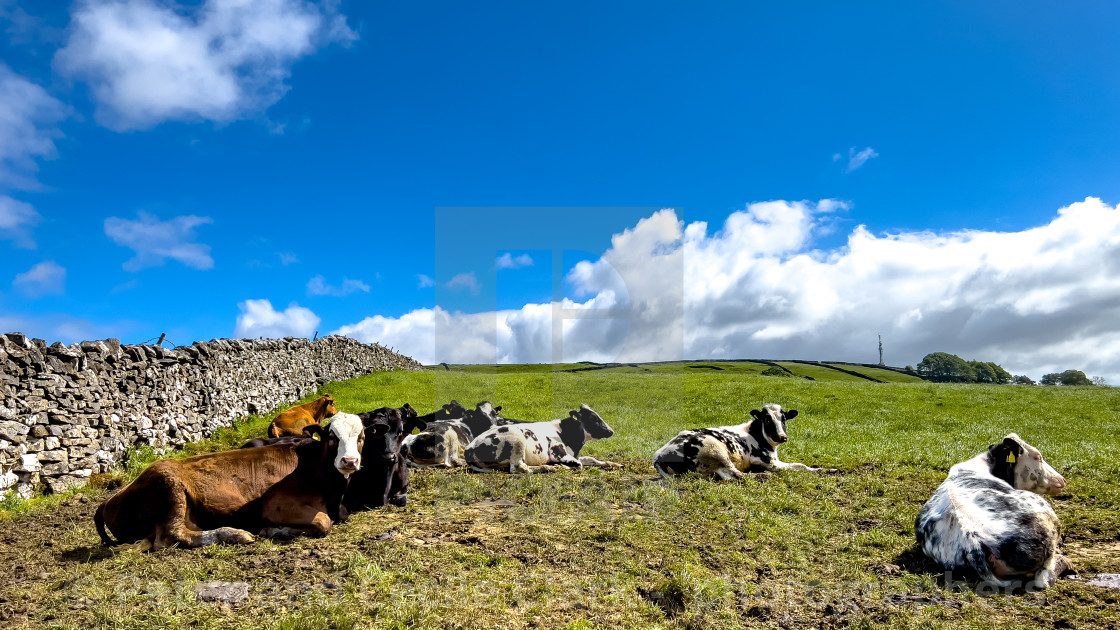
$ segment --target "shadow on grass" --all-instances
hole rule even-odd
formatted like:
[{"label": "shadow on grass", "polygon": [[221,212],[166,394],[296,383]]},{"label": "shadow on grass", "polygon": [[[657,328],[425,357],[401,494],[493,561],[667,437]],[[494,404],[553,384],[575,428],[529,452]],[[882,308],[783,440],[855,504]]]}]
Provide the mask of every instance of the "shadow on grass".
[{"label": "shadow on grass", "polygon": [[94,546],[80,546],[63,552],[59,555],[59,559],[63,562],[69,563],[90,564],[102,561],[111,558],[113,554],[112,548],[101,545]]}]

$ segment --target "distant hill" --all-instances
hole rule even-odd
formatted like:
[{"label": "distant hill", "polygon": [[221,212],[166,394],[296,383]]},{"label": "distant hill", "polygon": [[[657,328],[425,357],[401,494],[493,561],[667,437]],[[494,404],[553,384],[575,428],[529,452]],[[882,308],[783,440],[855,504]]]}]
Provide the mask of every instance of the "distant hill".
[{"label": "distant hill", "polygon": [[867,381],[889,383],[923,382],[921,377],[903,368],[835,361],[780,360],[757,359],[739,359],[735,360],[675,361],[640,363],[597,363],[586,361],[576,363],[548,364],[440,364],[427,369],[485,373],[564,372],[569,373],[606,370],[618,372],[688,373],[699,371],[705,371],[776,376],[797,377],[821,381]]}]

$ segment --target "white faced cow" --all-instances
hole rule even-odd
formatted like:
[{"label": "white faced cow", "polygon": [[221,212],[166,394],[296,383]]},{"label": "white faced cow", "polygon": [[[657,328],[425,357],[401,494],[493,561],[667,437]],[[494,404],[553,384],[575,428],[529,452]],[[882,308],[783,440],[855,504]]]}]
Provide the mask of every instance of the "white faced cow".
[{"label": "white faced cow", "polygon": [[682,431],[654,454],[654,467],[663,478],[693,472],[726,480],[741,478],[745,472],[788,470],[817,471],[803,464],[782,462],[778,457],[778,446],[788,441],[785,423],[798,415],[796,410],[783,411],[779,404],[767,404],[760,410],[751,410],[752,420],[743,424]]},{"label": "white faced cow", "polygon": [[489,472],[504,470],[511,472],[546,472],[563,467],[576,468],[591,466],[617,468],[618,464],[601,461],[589,456],[579,456],[580,450],[587,441],[612,437],[614,431],[585,403],[579,410],[571,411],[569,417],[545,422],[524,422],[503,426],[496,426],[476,437],[466,449],[465,458],[472,469],[478,472]]},{"label": "white faced cow", "polygon": [[980,455],[951,467],[947,478],[920,510],[915,526],[917,541],[925,554],[948,570],[972,569],[985,582],[1004,588],[1033,577],[1029,587],[1036,589],[1049,588],[1069,565],[1058,550],[1059,522],[1051,506],[1040,494],[1059,494],[1066,486],[1066,480],[1044,461],[1039,451],[1012,433]]}]

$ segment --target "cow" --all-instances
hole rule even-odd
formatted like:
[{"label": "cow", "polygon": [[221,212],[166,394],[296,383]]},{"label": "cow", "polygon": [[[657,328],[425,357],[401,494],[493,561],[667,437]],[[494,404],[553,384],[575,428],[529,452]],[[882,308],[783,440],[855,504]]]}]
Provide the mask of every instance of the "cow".
[{"label": "cow", "polygon": [[527,422],[493,427],[475,438],[466,449],[465,458],[471,469],[477,472],[493,472],[499,470],[507,470],[512,473],[521,472],[545,472],[566,468],[576,469],[588,466],[619,468],[618,464],[578,455],[585,443],[592,440],[609,438],[615,433],[589,405],[583,404],[580,409],[571,411],[567,418],[541,422]]},{"label": "cow", "polygon": [[154,462],[130,484],[100,505],[95,514],[95,525],[104,545],[142,541],[154,551],[170,546],[195,547],[218,543],[253,543],[255,531],[262,536],[326,535],[341,517],[340,506],[347,482],[360,467],[364,433],[360,417],[338,412],[327,429],[319,425],[308,427],[308,435],[318,434],[322,439],[283,440],[264,446]]},{"label": "cow", "polygon": [[1013,433],[975,457],[952,466],[945,480],[920,510],[915,523],[917,543],[925,554],[948,571],[972,570],[986,583],[1003,588],[1017,586],[1030,579],[1025,588],[1036,590],[1049,588],[1070,565],[1059,552],[1059,521],[1049,502],[1040,495],[1061,493],[1067,485],[1065,478],[1044,461],[1039,450],[1023,441],[1017,434]]},{"label": "cow", "polygon": [[338,413],[334,399],[328,394],[308,403],[290,408],[277,415],[269,425],[267,433],[270,438],[276,438],[286,436],[301,436],[304,426],[313,425],[321,425],[324,419]]},{"label": "cow", "polygon": [[474,410],[469,411],[457,402],[453,401],[442,409],[447,416],[428,422],[426,428],[420,433],[406,436],[404,442],[404,453],[410,466],[421,467],[443,467],[466,466],[466,462],[463,458],[465,449],[474,438],[493,427],[498,417],[496,408],[486,401],[479,403]]},{"label": "cow", "polygon": [[423,430],[427,423],[406,403],[402,408],[383,407],[370,412],[358,414],[365,428],[365,442],[362,450],[363,467],[352,476],[343,501],[346,510],[351,511],[381,507],[388,504],[402,507],[406,505],[409,480],[409,470],[402,452],[403,438],[415,429]]},{"label": "cow", "polygon": [[654,469],[664,478],[691,472],[726,480],[743,478],[745,472],[754,472],[788,470],[818,471],[804,464],[783,462],[778,458],[778,446],[789,441],[785,423],[798,416],[798,412],[792,409],[784,411],[779,404],[767,404],[760,410],[751,410],[752,420],[742,424],[682,431],[654,454]]}]

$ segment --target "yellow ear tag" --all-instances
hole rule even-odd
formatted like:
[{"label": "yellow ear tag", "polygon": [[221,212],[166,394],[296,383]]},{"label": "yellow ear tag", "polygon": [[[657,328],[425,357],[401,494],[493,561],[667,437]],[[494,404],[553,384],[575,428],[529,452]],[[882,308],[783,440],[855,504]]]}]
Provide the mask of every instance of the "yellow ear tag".
[{"label": "yellow ear tag", "polygon": [[1014,454],[1009,454],[1007,457],[1006,462],[1009,463],[1014,463],[1016,462],[1016,458]]}]

